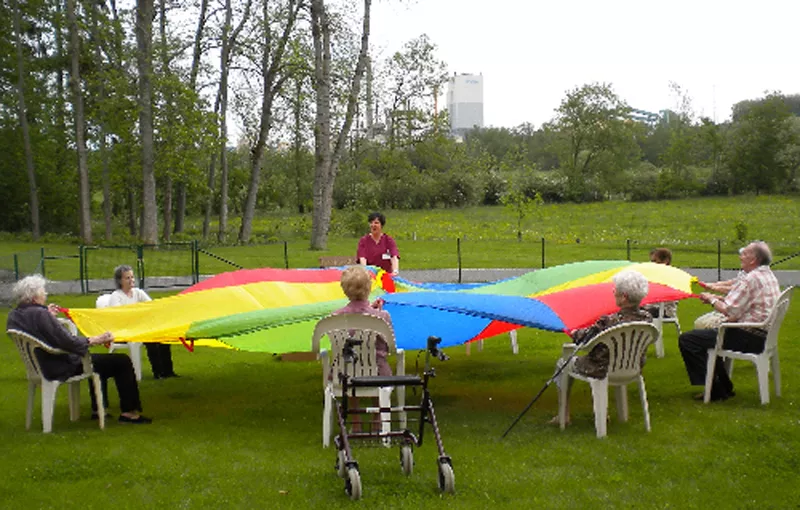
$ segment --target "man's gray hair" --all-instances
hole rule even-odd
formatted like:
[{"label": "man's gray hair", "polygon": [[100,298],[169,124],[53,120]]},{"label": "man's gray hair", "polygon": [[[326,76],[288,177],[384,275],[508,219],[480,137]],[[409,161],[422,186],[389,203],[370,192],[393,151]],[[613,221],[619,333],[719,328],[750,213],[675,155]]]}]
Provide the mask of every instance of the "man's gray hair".
[{"label": "man's gray hair", "polygon": [[648,281],[641,273],[631,270],[624,270],[614,275],[612,278],[617,293],[621,293],[627,295],[628,301],[632,304],[638,306],[648,293],[649,289]]},{"label": "man's gray hair", "polygon": [[38,274],[34,274],[23,278],[16,283],[13,288],[13,292],[14,300],[19,304],[26,304],[33,303],[35,299],[45,291],[47,281],[44,277]]},{"label": "man's gray hair", "polygon": [[770,249],[766,242],[760,241],[754,241],[751,245],[754,254],[760,266],[769,266],[772,262],[772,254]]}]

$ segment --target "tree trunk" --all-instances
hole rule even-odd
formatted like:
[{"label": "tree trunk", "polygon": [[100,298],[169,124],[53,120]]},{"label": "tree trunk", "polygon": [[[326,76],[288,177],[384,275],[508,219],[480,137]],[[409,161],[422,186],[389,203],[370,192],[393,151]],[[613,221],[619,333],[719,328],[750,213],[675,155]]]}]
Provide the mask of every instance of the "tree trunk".
[{"label": "tree trunk", "polygon": [[185,181],[181,180],[177,185],[177,198],[174,229],[173,233],[178,234],[183,233],[184,229],[184,223],[186,210],[187,188]]},{"label": "tree trunk", "polygon": [[351,80],[346,113],[334,147],[331,149],[331,131],[330,92],[331,68],[330,27],[323,0],[311,0],[311,19],[315,58],[315,85],[317,93],[316,103],[317,109],[315,123],[315,175],[313,187],[313,204],[311,249],[322,250],[327,247],[327,239],[331,216],[333,191],[339,160],[344,149],[356,110],[361,81],[364,75],[368,58],[371,0],[364,0],[364,13],[360,52]]},{"label": "tree trunk", "polygon": [[32,236],[34,241],[38,240],[40,236],[40,226],[38,196],[38,191],[36,181],[36,176],[33,159],[33,154],[27,115],[27,109],[25,99],[25,81],[24,56],[22,46],[21,16],[17,0],[13,0],[13,21],[17,59],[18,81],[17,87],[18,105],[18,114],[23,137],[26,170],[28,178]]},{"label": "tree trunk", "polygon": [[154,143],[152,101],[152,26],[154,10],[153,0],[137,0],[135,33],[137,42],[137,57],[139,88],[138,100],[139,112],[139,128],[141,140],[143,187],[142,205],[141,240],[147,244],[157,244],[158,239],[157,222],[157,212],[154,164]]},{"label": "tree trunk", "polygon": [[263,23],[264,37],[262,53],[262,102],[259,132],[255,143],[251,150],[251,156],[250,161],[251,173],[247,196],[244,207],[239,235],[239,242],[248,243],[252,232],[252,226],[260,181],[260,173],[265,148],[272,122],[272,107],[274,99],[279,92],[289,74],[278,75],[283,65],[283,58],[288,40],[293,31],[297,10],[295,0],[289,0],[287,4],[288,17],[282,34],[275,47],[274,55],[272,52],[273,44],[269,21],[268,1],[263,2]]},{"label": "tree trunk", "polygon": [[[98,128],[98,146],[102,170],[103,208],[104,226],[105,240],[110,241],[113,236],[112,214],[113,214],[111,194],[109,154],[107,148],[107,132],[105,121],[101,118]],[[92,4],[92,36],[94,40],[94,63],[97,72],[101,72],[105,65],[102,53],[102,45],[100,41],[99,22],[100,13],[98,4]],[[105,104],[105,87],[104,80],[99,80],[97,95],[97,101],[101,106]]]},{"label": "tree trunk", "polygon": [[72,97],[75,138],[78,160],[79,188],[80,233],[83,244],[92,244],[91,207],[91,200],[89,186],[87,151],[85,136],[86,130],[83,97],[80,72],[80,51],[79,30],[77,22],[75,0],[67,0],[67,17],[70,35],[69,48],[71,65],[70,80],[70,86],[72,93]]},{"label": "tree trunk", "polygon": [[172,221],[172,197],[173,185],[171,176],[167,175],[164,186],[163,193],[163,233],[162,237],[165,242],[169,242],[170,240]]}]

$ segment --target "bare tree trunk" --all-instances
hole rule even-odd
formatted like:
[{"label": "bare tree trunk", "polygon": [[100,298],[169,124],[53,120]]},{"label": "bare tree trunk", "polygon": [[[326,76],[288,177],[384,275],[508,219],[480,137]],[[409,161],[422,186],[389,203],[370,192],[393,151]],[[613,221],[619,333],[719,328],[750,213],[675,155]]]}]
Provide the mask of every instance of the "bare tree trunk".
[{"label": "bare tree trunk", "polygon": [[[109,156],[107,148],[107,138],[105,121],[101,118],[99,123],[98,142],[102,171],[103,207],[105,238],[108,242],[113,238],[112,220],[112,203],[110,187],[110,179]],[[100,6],[97,4],[92,4],[92,36],[95,42],[94,64],[98,72],[102,70],[105,66],[104,60],[102,54],[99,28]],[[105,104],[105,87],[104,80],[99,80],[97,95],[97,100],[100,105]]]},{"label": "bare tree trunk", "polygon": [[214,199],[215,177],[215,172],[216,156],[212,155],[211,161],[209,162],[207,186],[207,194],[205,206],[205,210],[202,234],[204,240],[207,240],[210,233],[210,226],[211,214],[213,209]]},{"label": "bare tree trunk", "polygon": [[289,0],[287,5],[288,17],[282,34],[276,45],[274,55],[272,55],[272,35],[269,29],[269,20],[268,1],[264,0],[263,5],[263,23],[264,37],[262,53],[262,103],[259,133],[255,144],[251,149],[251,173],[247,197],[244,207],[239,235],[239,241],[243,243],[248,242],[252,233],[252,225],[260,180],[260,172],[265,148],[272,122],[272,107],[274,99],[279,92],[288,76],[288,71],[284,70],[283,76],[277,76],[283,66],[283,59],[288,40],[293,31],[298,8],[294,0]]},{"label": "bare tree trunk", "polygon": [[84,244],[92,244],[91,207],[91,200],[89,186],[87,151],[85,136],[86,130],[83,98],[80,71],[80,51],[79,30],[77,21],[75,0],[67,0],[67,17],[70,35],[69,48],[71,65],[70,80],[70,86],[72,93],[72,97],[75,138],[78,160],[80,216],[80,234]]},{"label": "bare tree trunk", "polygon": [[330,27],[323,0],[311,0],[311,19],[315,58],[315,85],[317,93],[316,103],[317,109],[315,123],[315,175],[313,187],[313,203],[311,248],[317,250],[326,249],[333,201],[333,190],[339,161],[345,146],[355,113],[362,79],[366,68],[368,56],[371,0],[364,0],[364,14],[362,30],[361,47],[350,85],[347,108],[344,120],[333,148],[331,148],[330,81],[331,68]]},{"label": "bare tree trunk", "polygon": [[174,229],[175,234],[183,233],[184,229],[184,223],[186,207],[187,189],[186,182],[182,180],[177,183],[177,196],[176,211]]},{"label": "bare tree trunk", "polygon": [[153,0],[137,0],[135,33],[137,42],[137,58],[139,86],[138,104],[139,108],[139,128],[142,148],[143,204],[141,228],[141,240],[148,244],[157,244],[158,239],[157,222],[157,212],[154,165],[154,145],[152,99],[152,26],[154,10]]},{"label": "bare tree trunk", "polygon": [[162,237],[165,242],[169,242],[170,240],[172,220],[172,198],[173,184],[171,176],[167,175],[164,186],[163,193],[163,233]]},{"label": "bare tree trunk", "polygon": [[302,98],[303,77],[299,75],[296,79],[296,95],[293,107],[294,123],[294,148],[293,152],[296,195],[296,203],[297,209],[300,214],[304,213],[304,206],[301,195],[302,195],[301,155],[302,145]]},{"label": "bare tree trunk", "polygon": [[130,181],[127,187],[127,200],[128,222],[129,234],[133,237],[137,236],[138,229],[137,225],[138,211],[138,207],[136,197],[136,193],[134,189],[134,180],[129,176]]},{"label": "bare tree trunk", "polygon": [[18,114],[23,137],[26,170],[28,178],[32,236],[34,241],[40,238],[40,227],[38,195],[30,134],[27,116],[27,109],[25,99],[25,81],[24,56],[22,46],[21,16],[17,0],[13,0],[13,21],[17,59],[18,81],[17,89],[18,103]]}]

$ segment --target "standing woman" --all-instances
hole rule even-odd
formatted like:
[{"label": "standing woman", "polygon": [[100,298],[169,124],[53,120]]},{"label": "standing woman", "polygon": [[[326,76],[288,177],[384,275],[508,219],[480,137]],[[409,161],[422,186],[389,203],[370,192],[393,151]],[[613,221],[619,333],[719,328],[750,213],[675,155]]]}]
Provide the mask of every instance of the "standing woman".
[{"label": "standing woman", "polygon": [[357,250],[357,259],[359,264],[376,266],[393,275],[397,275],[399,270],[399,253],[395,241],[389,236],[381,231],[386,222],[385,216],[381,213],[377,212],[372,212],[368,217],[370,232],[360,239]]},{"label": "standing woman", "polygon": [[[147,293],[141,289],[135,287],[135,280],[132,267],[128,265],[119,265],[114,272],[114,277],[117,290],[112,293],[110,299],[110,306],[116,306],[132,304],[151,300]],[[179,377],[174,373],[170,345],[148,342],[145,345],[155,380],[172,377]]]}]

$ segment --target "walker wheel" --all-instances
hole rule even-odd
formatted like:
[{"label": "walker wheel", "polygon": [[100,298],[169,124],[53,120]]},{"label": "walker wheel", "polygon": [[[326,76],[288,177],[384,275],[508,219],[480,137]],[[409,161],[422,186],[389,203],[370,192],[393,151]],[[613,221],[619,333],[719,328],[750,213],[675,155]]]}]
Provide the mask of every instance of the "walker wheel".
[{"label": "walker wheel", "polygon": [[454,472],[452,466],[445,462],[440,462],[438,469],[438,485],[441,492],[453,494],[454,492]]},{"label": "walker wheel", "polygon": [[345,490],[351,500],[355,501],[360,499],[362,494],[362,489],[360,477],[358,469],[354,468],[349,468],[347,471],[347,476],[345,480]]},{"label": "walker wheel", "polygon": [[337,457],[336,464],[335,468],[337,471],[338,476],[342,478],[346,478],[347,474],[346,463],[346,455],[344,450],[337,450]]},{"label": "walker wheel", "polygon": [[414,463],[413,454],[413,450],[411,445],[402,445],[400,448],[400,455],[401,467],[404,474],[408,476],[412,474],[413,470]]}]

